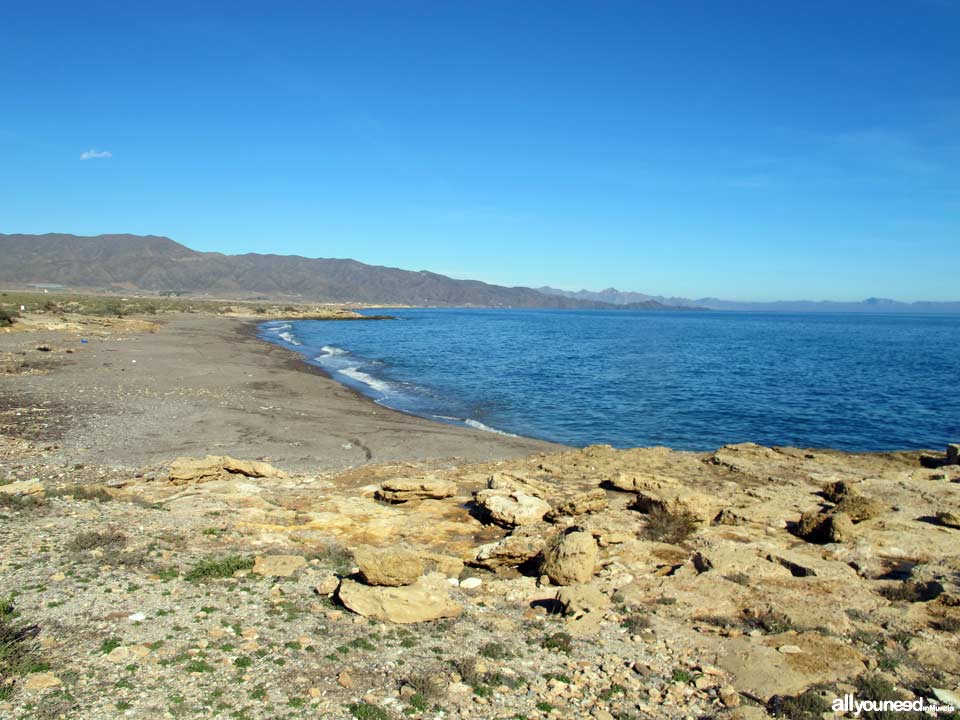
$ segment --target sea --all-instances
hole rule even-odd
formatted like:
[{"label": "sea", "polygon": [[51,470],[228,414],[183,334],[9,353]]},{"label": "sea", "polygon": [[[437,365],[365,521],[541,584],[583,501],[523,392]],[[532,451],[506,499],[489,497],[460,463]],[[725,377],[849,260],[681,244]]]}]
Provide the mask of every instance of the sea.
[{"label": "sea", "polygon": [[296,351],[337,380],[385,406],[440,422],[464,425],[491,432],[533,437],[574,446],[608,444],[618,447],[664,445],[675,449],[708,450],[738,442],[863,451],[935,448],[960,440],[960,315],[897,315],[506,309],[378,309],[368,314],[390,313],[396,319],[371,321],[272,320],[259,326],[260,337]]}]

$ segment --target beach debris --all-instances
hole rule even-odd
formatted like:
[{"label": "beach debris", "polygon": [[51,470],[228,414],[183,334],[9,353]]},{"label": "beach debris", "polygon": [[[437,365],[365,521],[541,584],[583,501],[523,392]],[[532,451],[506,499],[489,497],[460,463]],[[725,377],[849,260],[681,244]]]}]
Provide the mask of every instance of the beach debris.
[{"label": "beach debris", "polygon": [[265,462],[241,460],[227,456],[217,456],[209,455],[204,458],[179,457],[171,463],[169,470],[169,480],[174,484],[199,483],[222,479],[228,479],[233,476],[243,476],[253,478],[274,478],[283,479],[287,477],[286,473]]},{"label": "beach debris", "polygon": [[306,560],[303,556],[295,555],[271,555],[256,557],[252,572],[258,575],[270,577],[289,577],[293,575],[307,564]]},{"label": "beach debris", "polygon": [[598,545],[590,533],[575,531],[558,538],[546,547],[541,565],[541,573],[549,577],[550,581],[557,585],[571,585],[587,582],[593,577],[598,556]]},{"label": "beach debris", "polygon": [[343,579],[338,590],[338,597],[345,607],[362,616],[398,624],[416,623],[459,616],[462,607],[450,598],[450,586],[443,573],[432,573],[417,579],[413,584],[395,587],[365,585],[350,579]]},{"label": "beach debris", "polygon": [[428,479],[394,479],[383,482],[375,494],[375,498],[392,503],[402,503],[415,500],[432,499],[441,499],[453,496],[457,491],[457,484],[446,480]]},{"label": "beach debris", "polygon": [[521,525],[526,525],[539,522],[551,508],[549,503],[538,497],[519,491],[509,491],[498,489],[479,490],[475,494],[475,502],[486,511],[494,522],[509,527]]},{"label": "beach debris", "polygon": [[418,554],[406,548],[398,547],[379,549],[361,545],[353,551],[354,560],[358,566],[360,575],[366,584],[376,586],[389,586],[393,587],[414,584],[424,573],[424,562]]}]

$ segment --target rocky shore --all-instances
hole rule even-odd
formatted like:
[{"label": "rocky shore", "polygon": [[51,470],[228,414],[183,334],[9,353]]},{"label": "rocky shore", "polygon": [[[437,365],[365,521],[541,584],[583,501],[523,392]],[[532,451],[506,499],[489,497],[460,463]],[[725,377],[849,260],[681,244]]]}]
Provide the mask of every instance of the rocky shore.
[{"label": "rocky shore", "polygon": [[[382,410],[351,395],[338,414],[290,406],[293,374],[312,408],[349,396],[331,380],[291,368],[280,350],[257,344],[266,365],[252,366],[257,352],[228,324],[212,332],[239,360],[209,351],[210,318],[182,318],[157,328],[115,326],[92,348],[77,348],[72,330],[0,334],[7,370],[0,385],[0,718],[401,718],[832,718],[831,702],[841,696],[956,704],[960,685],[960,468],[957,450],[874,454],[736,445],[701,454],[660,448],[571,450],[440,426]],[[371,457],[351,455],[339,426],[366,421]],[[166,412],[151,390],[175,404],[162,422],[183,425],[175,437],[162,436],[148,412]],[[263,406],[263,436],[229,435]],[[158,366],[189,392],[187,400],[157,388]],[[69,395],[68,386],[91,399],[96,415]],[[229,384],[245,374],[252,387]]]}]

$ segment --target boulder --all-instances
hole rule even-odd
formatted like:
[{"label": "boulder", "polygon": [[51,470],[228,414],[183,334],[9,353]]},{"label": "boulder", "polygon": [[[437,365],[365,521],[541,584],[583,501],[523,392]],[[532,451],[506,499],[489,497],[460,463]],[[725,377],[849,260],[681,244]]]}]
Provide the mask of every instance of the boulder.
[{"label": "boulder", "polygon": [[399,586],[410,585],[423,575],[424,569],[423,559],[416,553],[406,548],[392,548],[380,549],[362,546],[354,550],[353,555],[363,581],[369,585],[378,586]]},{"label": "boulder", "polygon": [[402,503],[415,500],[432,499],[442,499],[455,495],[458,489],[456,483],[448,481],[432,479],[394,479],[383,482],[375,493],[376,498],[391,503]]},{"label": "boulder", "polygon": [[418,578],[413,584],[400,587],[377,587],[364,585],[348,579],[342,580],[338,592],[339,600],[350,610],[362,616],[399,624],[408,624],[458,616],[462,608],[450,598],[448,581],[441,573],[435,573]]},{"label": "boulder", "polygon": [[605,491],[600,488],[579,494],[570,498],[548,513],[546,517],[552,521],[564,517],[572,517],[588,513],[597,512],[607,509],[608,503]]},{"label": "boulder", "polygon": [[672,515],[688,515],[701,522],[709,522],[718,516],[724,504],[719,498],[678,487],[664,487],[658,490],[642,490],[638,492],[637,497],[636,508],[642,512],[649,513],[656,509]]},{"label": "boulder", "polygon": [[307,562],[304,557],[296,555],[272,555],[270,556],[262,556],[256,557],[252,572],[261,576],[276,577],[289,577],[293,575],[300,569],[306,566]]},{"label": "boulder", "polygon": [[493,570],[508,566],[516,566],[528,561],[540,554],[545,545],[545,539],[539,534],[525,534],[515,533],[496,542],[483,545],[477,548],[469,560],[471,564]]},{"label": "boulder", "polygon": [[854,535],[853,521],[843,512],[825,512],[816,510],[803,513],[795,530],[797,536],[808,541],[821,544],[832,543],[840,543],[850,541]]},{"label": "boulder", "polygon": [[264,462],[239,460],[228,456],[210,456],[203,458],[194,458],[184,457],[178,458],[171,463],[168,474],[170,482],[176,485],[191,483],[199,483],[222,479],[228,479],[232,476],[242,476],[254,478],[274,478],[283,479],[288,477],[286,473]]},{"label": "boulder", "polygon": [[548,576],[552,582],[558,585],[570,585],[587,582],[593,577],[598,555],[597,543],[591,534],[577,531],[561,536],[546,548],[541,566],[541,573]]},{"label": "boulder", "polygon": [[884,504],[875,499],[864,496],[852,489],[849,484],[844,481],[837,481],[827,486],[823,491],[823,496],[831,502],[835,503],[833,510],[847,514],[853,523],[858,523],[875,517],[883,513],[886,508]]},{"label": "boulder", "polygon": [[538,497],[519,491],[509,492],[493,489],[477,491],[475,498],[478,505],[485,509],[493,521],[508,527],[532,524],[540,521],[551,508],[547,502]]}]

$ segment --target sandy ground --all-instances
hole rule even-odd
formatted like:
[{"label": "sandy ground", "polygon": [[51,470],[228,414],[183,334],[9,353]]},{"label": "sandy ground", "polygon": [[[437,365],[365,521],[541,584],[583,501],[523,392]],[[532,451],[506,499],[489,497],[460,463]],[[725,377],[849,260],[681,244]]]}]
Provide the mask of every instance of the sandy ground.
[{"label": "sandy ground", "polygon": [[[82,344],[83,331],[59,332],[0,333],[0,354],[31,367],[0,375],[0,431],[56,448],[46,462],[80,462],[136,468],[165,462],[178,455],[226,454],[242,458],[262,457],[292,471],[333,471],[364,464],[432,459],[481,460],[507,459],[559,447],[532,439],[508,437],[424,420],[378,406],[301,361],[298,355],[255,338],[253,321],[202,315],[179,315],[165,318],[157,332],[112,332],[90,337]],[[46,353],[36,350],[41,344],[51,348]]]}]

